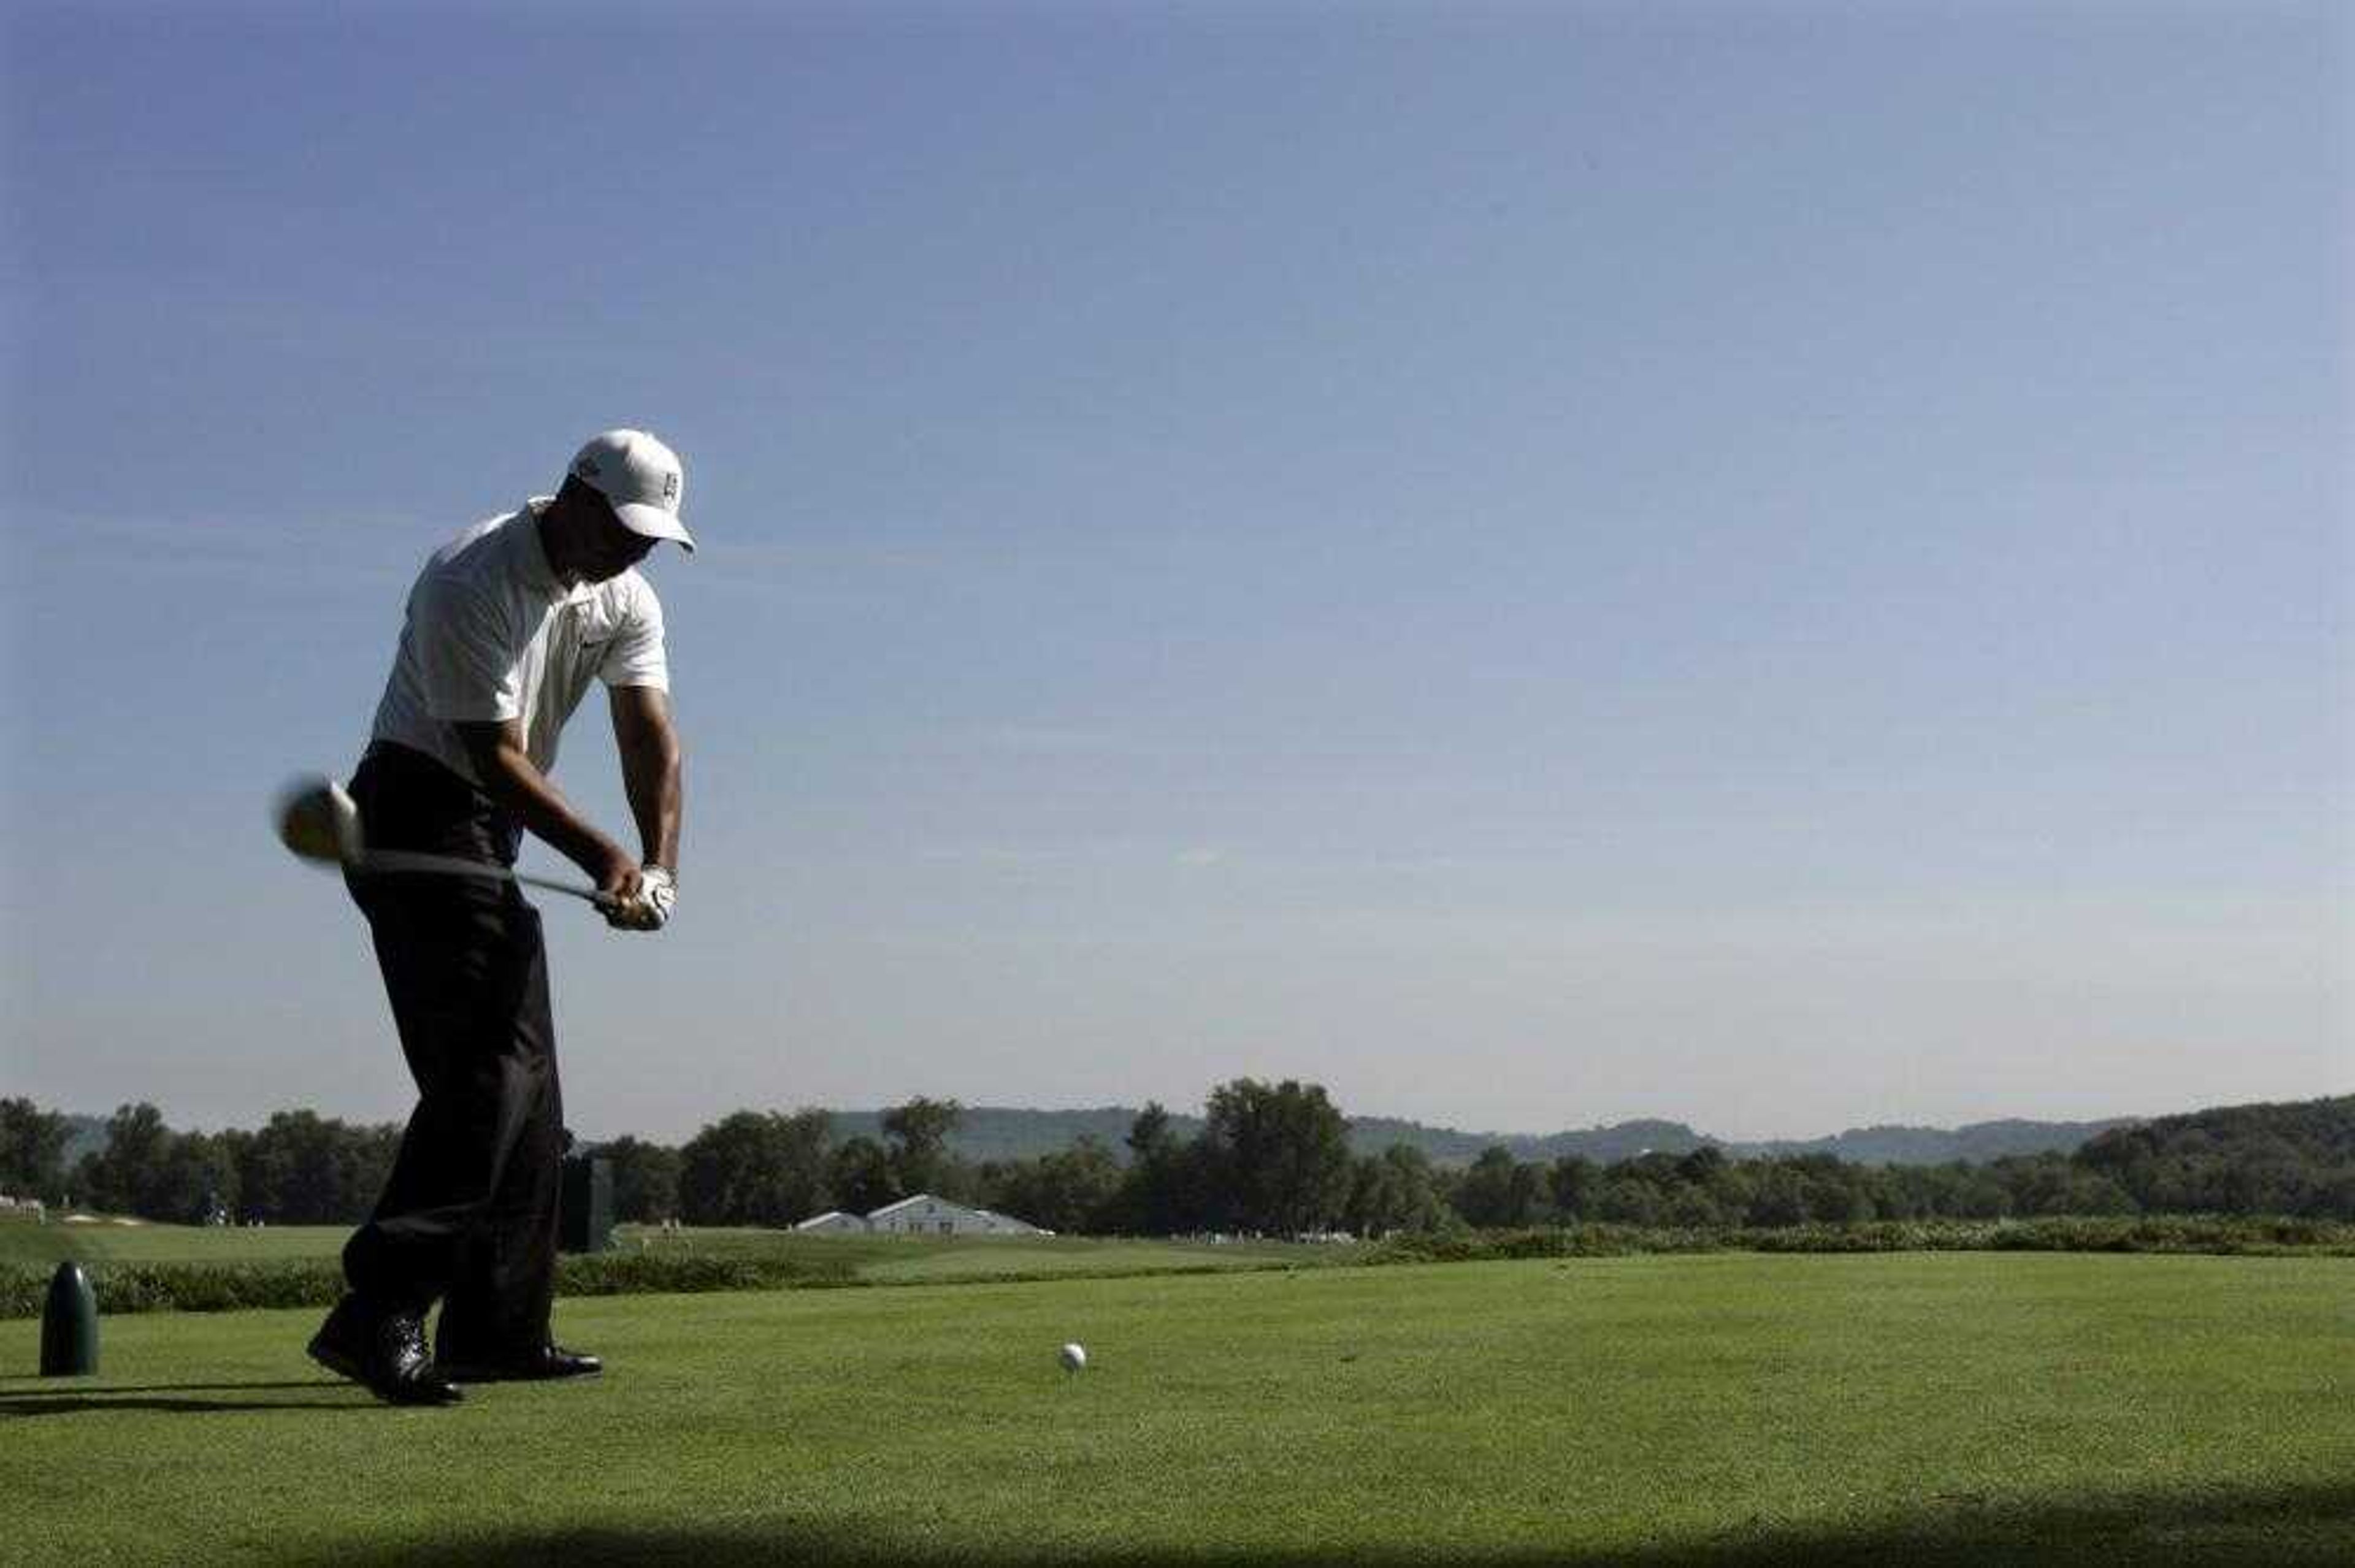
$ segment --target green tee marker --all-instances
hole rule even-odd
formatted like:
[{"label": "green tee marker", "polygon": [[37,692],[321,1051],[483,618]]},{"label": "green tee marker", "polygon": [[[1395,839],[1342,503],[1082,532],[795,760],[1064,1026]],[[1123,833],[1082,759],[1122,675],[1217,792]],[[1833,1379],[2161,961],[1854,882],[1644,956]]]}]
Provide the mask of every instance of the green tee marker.
[{"label": "green tee marker", "polygon": [[95,1376],[99,1367],[99,1334],[97,1305],[92,1288],[79,1265],[68,1260],[59,1264],[51,1279],[45,1304],[41,1342],[40,1373],[44,1376]]}]

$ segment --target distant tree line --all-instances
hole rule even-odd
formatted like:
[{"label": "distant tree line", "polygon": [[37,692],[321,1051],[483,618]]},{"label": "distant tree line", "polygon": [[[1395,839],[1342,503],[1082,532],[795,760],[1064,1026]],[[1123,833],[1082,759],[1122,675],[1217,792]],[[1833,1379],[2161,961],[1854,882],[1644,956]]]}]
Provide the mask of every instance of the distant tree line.
[{"label": "distant tree line", "polygon": [[[1240,1080],[1213,1090],[1200,1134],[1182,1142],[1171,1129],[1169,1113],[1154,1104],[1134,1119],[1124,1165],[1103,1141],[1084,1136],[1064,1149],[1031,1157],[971,1161],[950,1149],[961,1110],[957,1101],[918,1098],[883,1112],[880,1140],[859,1135],[836,1140],[826,1111],[737,1112],[705,1128],[675,1152],[626,1138],[600,1147],[599,1154],[613,1162],[617,1208],[630,1219],[672,1213],[693,1224],[784,1225],[831,1209],[864,1213],[919,1192],[996,1210],[1060,1232],[1156,1233],[1221,1229],[1289,1234],[1334,1227],[1348,1204],[1355,1165],[1347,1147],[1347,1120],[1318,1086]],[[1432,1213],[1432,1169],[1418,1152],[1412,1156]]]},{"label": "distant tree line", "polygon": [[1713,1146],[1599,1163],[1576,1155],[1528,1162],[1494,1145],[1464,1168],[1438,1168],[1411,1143],[1367,1156],[1349,1152],[1347,1119],[1319,1085],[1239,1079],[1211,1090],[1199,1134],[1181,1138],[1165,1107],[1149,1104],[1128,1128],[1125,1163],[1093,1137],[1042,1157],[970,1162],[949,1151],[957,1103],[919,1099],[883,1113],[884,1138],[831,1139],[825,1112],[738,1113],[705,1129],[677,1152],[627,1139],[608,1146],[625,1216],[646,1219],[675,1213],[691,1223],[779,1225],[833,1207],[862,1213],[918,1190],[981,1205],[1066,1232],[1167,1234],[1211,1232],[1388,1233],[1603,1221],[1644,1225],[1775,1227],[1891,1220],[2184,1214],[2263,1214],[2355,1220],[2355,1097],[2196,1113],[2102,1134],[2077,1150],[1936,1165],[1859,1165],[1821,1154],[1735,1160]]},{"label": "distant tree line", "polygon": [[0,1099],[0,1191],[94,1211],[181,1223],[231,1220],[297,1224],[357,1222],[370,1209],[389,1171],[401,1130],[396,1125],[357,1125],[302,1110],[277,1113],[257,1130],[232,1129],[217,1134],[174,1131],[152,1104],[124,1104],[107,1120],[103,1147],[68,1167],[64,1157],[70,1130],[68,1118],[22,1099]]},{"label": "distant tree line", "polygon": [[[833,1208],[863,1213],[919,1191],[993,1209],[1062,1232],[1133,1234],[1346,1232],[1361,1236],[1603,1221],[1636,1225],[1776,1227],[1891,1220],[2172,1214],[2275,1215],[2355,1220],[2355,1097],[2201,1112],[2104,1133],[2073,1152],[1933,1166],[1848,1164],[1826,1154],[1734,1160],[1714,1147],[1600,1162],[1575,1156],[1528,1162],[1494,1145],[1464,1168],[1438,1168],[1411,1143],[1353,1155],[1347,1119],[1320,1085],[1240,1079],[1212,1088],[1198,1133],[1181,1137],[1166,1108],[1149,1104],[1129,1125],[1124,1158],[1092,1136],[1039,1157],[970,1161],[953,1151],[959,1103],[919,1097],[882,1113],[879,1136],[835,1137],[826,1111],[735,1111],[676,1147],[625,1136],[592,1151],[611,1163],[621,1219],[781,1227]],[[186,1223],[215,1216],[282,1223],[353,1223],[364,1217],[389,1171],[400,1130],[283,1111],[255,1132],[175,1133],[151,1104],[124,1105],[109,1120],[105,1147],[65,1170],[66,1119],[23,1100],[0,1100],[0,1190]]]},{"label": "distant tree line", "polygon": [[2147,1212],[2270,1213],[2321,1218],[2355,1219],[2355,1095],[2309,1101],[2217,1108],[2109,1131],[2078,1149],[2073,1163],[2116,1182]]}]

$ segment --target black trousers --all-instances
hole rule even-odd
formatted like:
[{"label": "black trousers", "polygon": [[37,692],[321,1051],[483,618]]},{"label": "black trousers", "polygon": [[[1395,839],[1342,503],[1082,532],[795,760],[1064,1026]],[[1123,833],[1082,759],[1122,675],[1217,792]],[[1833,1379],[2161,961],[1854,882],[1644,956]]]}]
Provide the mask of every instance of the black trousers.
[{"label": "black trousers", "polygon": [[[344,1250],[344,1270],[354,1291],[386,1305],[421,1311],[440,1298],[439,1354],[473,1360],[547,1344],[557,1248],[563,1117],[540,918],[511,880],[400,872],[356,874],[346,883],[368,922],[402,1050],[420,1095],[382,1197]],[[371,746],[350,784],[368,845],[513,864],[520,835],[515,822],[478,788],[426,754],[382,742]]]}]

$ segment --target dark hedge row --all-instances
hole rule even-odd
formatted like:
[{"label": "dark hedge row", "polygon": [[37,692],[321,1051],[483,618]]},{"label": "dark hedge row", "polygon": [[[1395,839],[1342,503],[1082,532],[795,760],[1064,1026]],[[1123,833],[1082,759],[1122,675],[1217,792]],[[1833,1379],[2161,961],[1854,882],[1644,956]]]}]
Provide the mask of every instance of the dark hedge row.
[{"label": "dark hedge row", "polygon": [[[213,1311],[332,1305],[343,1290],[340,1270],[333,1259],[314,1262],[184,1264],[84,1264],[104,1316],[165,1310]],[[50,1279],[49,1269],[18,1265],[0,1270],[0,1318],[39,1316]]]},{"label": "dark hedge row", "polygon": [[[103,1316],[166,1310],[203,1312],[332,1306],[345,1289],[340,1267],[331,1260],[244,1264],[97,1264],[85,1266]],[[705,1255],[612,1253],[559,1259],[558,1293],[572,1296],[762,1290],[847,1285],[857,1282],[848,1262],[802,1258],[723,1258]],[[39,1317],[52,1271],[14,1264],[0,1270],[0,1319]]]},{"label": "dark hedge row", "polygon": [[2311,1254],[2355,1257],[2355,1223],[2296,1218],[2193,1217],[2051,1218],[2022,1221],[1925,1221],[1814,1224],[1772,1229],[1676,1229],[1594,1224],[1506,1232],[1474,1232],[1396,1237],[1378,1244],[1359,1258],[1374,1264],[1684,1253],[1733,1251],[1791,1253],[1844,1253],[1940,1251],[2037,1251],[2259,1255]]}]

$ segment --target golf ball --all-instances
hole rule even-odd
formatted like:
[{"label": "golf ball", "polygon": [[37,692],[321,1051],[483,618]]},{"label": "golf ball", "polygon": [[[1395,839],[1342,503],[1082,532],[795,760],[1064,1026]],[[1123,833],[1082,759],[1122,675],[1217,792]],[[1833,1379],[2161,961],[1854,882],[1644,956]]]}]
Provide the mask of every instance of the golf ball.
[{"label": "golf ball", "polygon": [[1063,1344],[1059,1354],[1060,1362],[1067,1371],[1077,1372],[1085,1367],[1087,1360],[1086,1351],[1082,1345],[1075,1342]]}]

